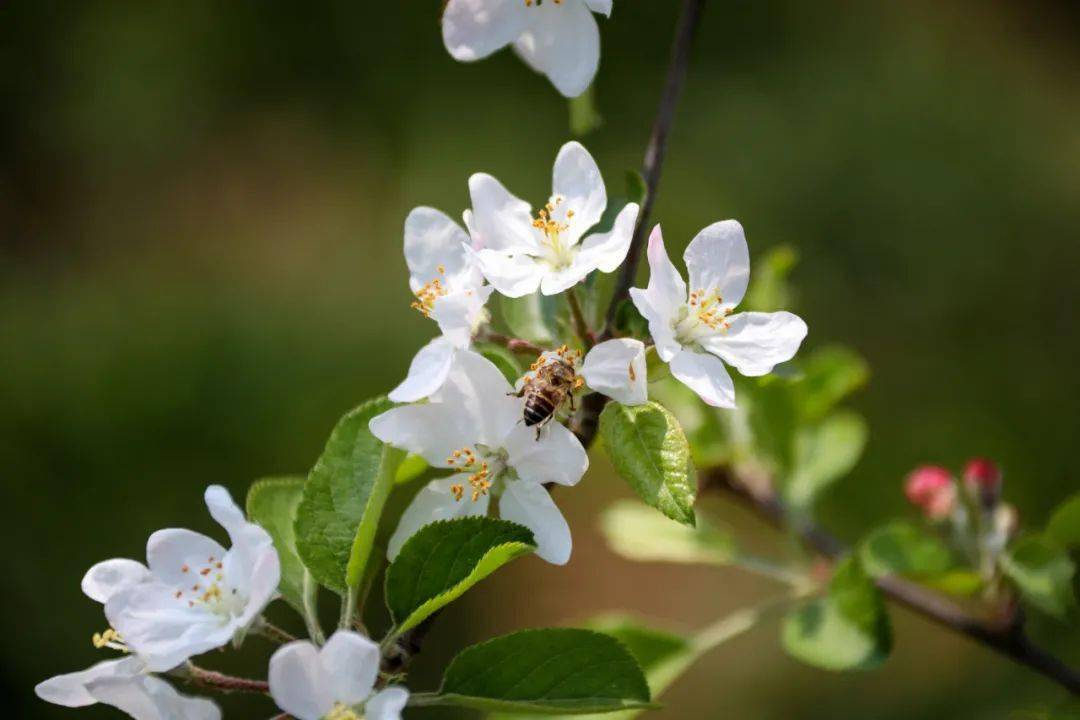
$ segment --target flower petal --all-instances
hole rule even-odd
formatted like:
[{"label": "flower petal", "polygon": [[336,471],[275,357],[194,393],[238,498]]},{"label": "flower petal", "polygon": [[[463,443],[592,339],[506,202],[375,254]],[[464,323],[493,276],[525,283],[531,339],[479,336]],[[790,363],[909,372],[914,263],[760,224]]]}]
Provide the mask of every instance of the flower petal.
[{"label": "flower petal", "polygon": [[408,701],[409,695],[408,690],[401,686],[393,686],[384,689],[377,693],[365,704],[364,711],[365,720],[401,720],[401,714]]},{"label": "flower petal", "polygon": [[247,604],[237,620],[242,626],[246,626],[274,596],[280,577],[280,562],[270,534],[258,525],[247,521],[242,511],[224,487],[216,485],[207,488],[204,499],[213,518],[226,529],[232,541],[232,546],[220,560],[222,564],[220,568],[211,560],[200,561],[198,565],[201,569],[223,570],[230,588],[247,598]]},{"label": "flower petal", "polygon": [[[579,142],[571,141],[562,146],[555,160],[553,171],[553,218],[565,223],[569,228],[560,234],[565,243],[573,246],[592,227],[600,220],[607,205],[606,189],[599,168],[590,153]],[[560,200],[556,206],[555,200]]]},{"label": "flower petal", "polygon": [[572,287],[583,280],[594,269],[583,264],[575,261],[570,266],[556,270],[548,270],[543,276],[540,288],[541,293],[546,296],[556,295]]},{"label": "flower petal", "polygon": [[353,631],[339,630],[332,635],[320,652],[319,660],[324,673],[329,682],[332,696],[336,702],[352,705],[363,702],[371,693],[379,672],[380,654],[378,645],[367,638]]},{"label": "flower petal", "polygon": [[499,511],[502,518],[523,525],[532,531],[537,542],[537,555],[548,562],[557,565],[564,565],[570,558],[572,547],[572,540],[568,524],[546,489],[542,485],[525,480],[516,480],[508,483],[499,501]]},{"label": "flower petal", "polygon": [[437,323],[442,333],[455,347],[466,348],[470,346],[472,337],[485,318],[485,304],[495,288],[491,286],[469,287],[455,291],[439,298],[435,301],[431,316]]},{"label": "flower petal", "polygon": [[153,533],[147,541],[147,558],[150,571],[157,581],[176,587],[189,585],[202,569],[222,560],[227,552],[218,542],[204,535],[185,529],[163,529]]},{"label": "flower petal", "polygon": [[575,263],[582,263],[591,269],[597,269],[606,273],[612,272],[622,264],[629,249],[640,208],[636,203],[628,203],[618,214],[610,231],[589,236],[584,242],[575,259]]},{"label": "flower petal", "polygon": [[470,243],[470,238],[461,227],[448,216],[437,209],[426,207],[417,207],[410,212],[404,223],[404,253],[410,273],[410,288],[415,293],[425,285],[437,279],[446,287],[454,287],[469,274],[469,264],[464,247]]},{"label": "flower petal", "polygon": [[796,315],[786,312],[763,313],[759,312],[746,312],[730,316],[727,321],[729,326],[725,332],[712,335],[699,341],[705,349],[715,354],[747,376],[759,376],[767,374],[778,364],[792,359],[808,331],[805,322]]},{"label": "flower petal", "polygon": [[272,656],[269,665],[269,681],[270,695],[280,709],[300,720],[318,720],[331,711],[335,703],[329,680],[324,674],[317,647],[309,641],[294,641],[279,648]]},{"label": "flower petal", "polygon": [[734,219],[712,224],[698,233],[684,252],[684,260],[687,266],[691,289],[697,291],[720,292],[723,306],[733,307],[739,304],[745,295],[749,279],[749,252],[742,226]]},{"label": "flower petal", "polygon": [[447,406],[456,414],[455,423],[472,428],[473,441],[450,449],[458,449],[466,444],[482,443],[496,448],[512,427],[521,420],[523,413],[523,400],[511,396],[513,388],[498,368],[489,360],[469,349],[457,352],[448,380],[432,400]]},{"label": "flower petal", "polygon": [[141,563],[128,559],[111,559],[96,564],[89,569],[82,580],[81,587],[86,595],[97,602],[104,603],[116,592],[149,579],[150,575],[148,568]]},{"label": "flower petal", "polygon": [[536,292],[545,276],[544,266],[533,257],[524,253],[510,254],[494,250],[485,249],[477,252],[476,256],[483,275],[495,288],[502,295],[513,298],[522,297]]},{"label": "flower petal", "polygon": [[136,720],[221,720],[221,711],[215,703],[207,699],[183,695],[167,682],[159,678],[147,675],[134,678],[108,678],[89,683],[87,689],[99,702],[113,706]]},{"label": "flower petal", "polygon": [[437,467],[447,467],[446,460],[450,453],[465,446],[470,446],[477,442],[476,432],[471,422],[461,416],[461,411],[447,405],[435,402],[394,408],[373,418],[369,424],[369,430],[381,441],[423,456],[428,463]]},{"label": "flower petal", "polygon": [[475,248],[497,250],[511,253],[520,252],[536,252],[538,248],[535,229],[532,223],[531,208],[528,203],[514,196],[494,177],[485,173],[476,173],[469,178],[469,186],[472,208],[468,223]]},{"label": "flower petal", "polygon": [[431,341],[417,352],[410,364],[407,377],[389,393],[388,397],[392,402],[403,403],[414,402],[428,397],[434,393],[443,385],[450,370],[455,350],[453,342],[441,336]]},{"label": "flower petal", "polygon": [[664,245],[661,228],[658,224],[650,235],[647,252],[650,269],[649,283],[646,289],[631,288],[630,293],[633,303],[648,322],[650,331],[661,359],[669,363],[682,346],[676,341],[674,327],[679,311],[686,304],[687,294],[686,285],[669,258]]},{"label": "flower petal", "polygon": [[394,561],[405,542],[424,526],[437,521],[472,516],[486,515],[490,500],[489,495],[481,495],[475,503],[468,495],[458,502],[449,488],[454,484],[461,484],[468,488],[468,472],[431,481],[416,496],[402,515],[398,525],[388,543],[388,560]]},{"label": "flower petal", "polygon": [[592,348],[585,357],[580,373],[590,388],[607,396],[625,405],[638,405],[647,401],[647,372],[644,342],[629,338],[621,338],[606,341]]},{"label": "flower petal", "polygon": [[85,670],[55,676],[36,685],[35,692],[38,697],[47,702],[67,707],[82,707],[94,704],[98,701],[86,688],[88,683],[107,678],[129,678],[139,674],[145,669],[143,664],[137,657],[129,656],[124,658],[100,662]]},{"label": "flower petal", "polygon": [[568,97],[576,97],[586,90],[597,72],[600,56],[600,42],[598,26],[592,12],[582,2],[546,3],[533,8],[535,14],[530,25],[514,43],[514,48],[522,59],[535,70],[547,76],[559,92]]},{"label": "flower petal", "polygon": [[442,19],[442,31],[444,43],[451,56],[462,62],[474,61],[485,57],[505,46],[519,36],[529,23],[528,7],[520,0],[449,0],[445,8]]},{"label": "flower petal", "polygon": [[601,14],[609,18],[612,10],[612,0],[584,0],[585,3],[593,12]]},{"label": "flower petal", "polygon": [[696,392],[706,404],[716,407],[735,408],[734,383],[720,359],[708,354],[695,352],[684,348],[670,361],[670,370],[675,377]]},{"label": "flower petal", "polygon": [[538,440],[535,427],[528,427],[517,423],[503,441],[503,446],[508,454],[508,464],[517,471],[518,476],[523,480],[539,483],[553,482],[565,486],[573,486],[579,482],[589,465],[587,453],[575,435],[559,422],[552,421],[542,430]]}]

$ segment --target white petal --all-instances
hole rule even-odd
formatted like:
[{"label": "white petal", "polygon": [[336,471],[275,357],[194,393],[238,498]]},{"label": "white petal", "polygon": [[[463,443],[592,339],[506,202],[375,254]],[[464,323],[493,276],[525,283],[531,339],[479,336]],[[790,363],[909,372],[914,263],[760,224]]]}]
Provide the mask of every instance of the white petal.
[{"label": "white petal", "polygon": [[459,61],[468,62],[486,57],[514,40],[522,32],[529,22],[528,9],[523,0],[448,0],[442,19],[442,32],[445,46],[451,55]]},{"label": "white petal", "polygon": [[686,285],[667,255],[660,226],[658,224],[652,232],[648,244],[647,254],[650,270],[650,277],[647,289],[631,288],[630,293],[633,303],[648,322],[650,331],[660,357],[668,363],[679,351],[682,346],[675,340],[674,325],[679,311],[685,304],[687,297]]},{"label": "white petal", "polygon": [[410,365],[407,377],[389,393],[388,397],[392,402],[403,403],[414,402],[428,397],[434,393],[443,385],[450,370],[455,350],[454,343],[441,336],[431,341],[417,352]]},{"label": "white petal", "polygon": [[722,361],[711,355],[683,349],[670,361],[670,370],[675,377],[693,390],[709,405],[717,407],[735,408],[734,384]]},{"label": "white petal", "polygon": [[428,207],[417,207],[410,212],[405,221],[404,230],[404,253],[410,273],[410,288],[414,293],[435,279],[439,279],[444,286],[456,284],[456,279],[468,273],[468,264],[464,246],[470,242],[469,236],[447,215],[436,209]]},{"label": "white petal", "polygon": [[489,360],[469,349],[457,352],[449,378],[432,400],[447,406],[455,413],[455,423],[461,426],[472,428],[473,443],[481,443],[495,447],[522,418],[524,400],[512,396],[513,388],[499,369]]},{"label": "white petal", "polygon": [[749,253],[742,226],[734,219],[712,224],[701,231],[691,242],[683,255],[689,274],[691,289],[697,291],[720,292],[724,306],[733,307],[739,304],[745,295],[749,279]]},{"label": "white petal", "polygon": [[499,511],[502,518],[523,525],[532,531],[537,542],[537,555],[548,562],[557,565],[565,565],[571,555],[572,543],[569,526],[545,488],[537,483],[523,480],[509,482],[499,501]]},{"label": "white petal", "polygon": [[96,680],[107,678],[130,678],[143,672],[144,666],[138,658],[130,657],[100,662],[85,670],[56,676],[42,682],[35,687],[35,693],[41,699],[47,702],[68,707],[81,707],[94,704],[98,701],[86,690],[86,685]]},{"label": "white petal", "polygon": [[408,701],[409,693],[403,686],[394,686],[383,689],[365,703],[364,712],[365,720],[401,720],[401,714]]},{"label": "white petal", "polygon": [[747,312],[733,315],[728,318],[729,329],[700,340],[704,348],[715,354],[747,376],[759,376],[767,374],[778,364],[791,359],[796,353],[808,330],[804,321],[796,315],[786,312],[763,313],[759,312]]},{"label": "white petal", "polygon": [[515,469],[521,479],[538,483],[554,482],[561,485],[572,486],[578,483],[588,467],[588,455],[576,436],[559,422],[552,421],[542,430],[538,440],[535,427],[528,427],[517,423],[503,442],[503,446],[509,455],[508,464]]},{"label": "white petal", "polygon": [[594,268],[606,273],[612,272],[622,264],[628,252],[640,208],[636,203],[628,203],[618,214],[610,231],[589,236],[584,242],[575,260],[588,266],[590,270]]},{"label": "white petal", "polygon": [[612,9],[612,0],[584,0],[585,4],[594,12],[610,17]]},{"label": "white petal", "polygon": [[243,611],[235,621],[240,628],[247,627],[261,614],[263,610],[276,596],[281,574],[280,559],[268,535],[268,543],[246,551],[239,562],[229,562],[232,558],[237,556],[238,545],[234,547],[226,557],[226,569],[233,567],[228,576],[228,581],[246,595],[247,601]]},{"label": "white petal", "polygon": [[143,564],[133,560],[125,559],[111,559],[96,564],[89,569],[82,580],[81,587],[86,595],[97,602],[104,603],[115,593],[126,588],[144,581],[150,577],[150,572]]},{"label": "white petal", "polygon": [[349,705],[361,703],[370,695],[378,675],[380,662],[380,652],[377,644],[355,632],[346,630],[339,630],[332,635],[320,652],[319,660],[323,670],[330,683],[331,693],[335,701]]},{"label": "white petal", "polygon": [[142,676],[137,678],[123,679],[110,678],[97,681],[88,685],[88,690],[98,701],[115,707],[137,720],[220,720],[221,712],[215,703],[206,699],[182,695],[168,682],[154,676]]},{"label": "white petal", "polygon": [[511,255],[504,252],[486,249],[478,251],[476,255],[483,275],[500,294],[513,298],[522,297],[536,292],[545,276],[545,267],[532,256],[521,253]]},{"label": "white petal", "polygon": [[271,657],[268,677],[271,697],[280,709],[300,720],[319,720],[331,710],[335,703],[329,680],[324,674],[317,647],[309,641],[294,641],[279,648]]},{"label": "white petal", "polygon": [[402,515],[398,525],[388,543],[388,560],[393,561],[407,540],[424,526],[436,521],[464,517],[486,515],[490,500],[489,495],[481,495],[475,503],[467,493],[460,501],[456,500],[450,489],[453,484],[461,484],[468,488],[468,473],[438,479],[432,481],[419,492]]},{"label": "white petal", "polygon": [[582,2],[544,3],[538,7],[533,8],[535,15],[530,25],[513,44],[520,57],[535,70],[547,76],[559,92],[568,97],[576,97],[586,90],[597,72],[600,56],[599,30],[592,12]]},{"label": "white petal", "polygon": [[189,585],[201,570],[223,559],[227,551],[213,539],[199,533],[184,529],[163,529],[153,533],[147,541],[147,557],[149,569],[156,580],[174,586]]},{"label": "white petal", "polygon": [[233,537],[234,533],[242,532],[248,524],[244,513],[234,501],[228,491],[221,485],[211,485],[205,491],[204,498],[211,516]]},{"label": "white petal", "polygon": [[554,271],[549,270],[544,274],[540,288],[542,294],[546,296],[556,295],[572,287],[583,280],[594,269],[582,263],[574,261],[570,266]]},{"label": "white petal", "polygon": [[430,317],[436,321],[444,337],[456,347],[465,348],[470,347],[472,337],[484,320],[486,313],[484,307],[490,295],[496,289],[491,286],[470,287],[452,292],[437,299]]},{"label": "white petal", "polygon": [[601,219],[607,204],[606,190],[599,168],[590,153],[578,142],[570,141],[561,148],[555,160],[553,171],[553,197],[561,202],[555,205],[553,217],[567,224],[569,229],[560,234],[564,241],[571,245],[575,244],[583,235]]},{"label": "white petal", "polygon": [[398,407],[381,414],[370,421],[369,429],[377,438],[391,445],[423,456],[428,463],[438,467],[446,467],[445,460],[452,451],[476,443],[475,430],[469,423],[462,422],[459,411],[441,403],[429,402],[428,403]]},{"label": "white petal", "polygon": [[514,196],[494,177],[485,173],[476,173],[469,178],[469,186],[472,209],[469,225],[475,247],[509,252],[538,251],[536,231],[532,224],[531,208],[528,203]]},{"label": "white petal", "polygon": [[607,340],[592,348],[585,357],[580,373],[590,388],[607,396],[625,405],[638,405],[647,401],[647,372],[644,342],[629,338]]}]

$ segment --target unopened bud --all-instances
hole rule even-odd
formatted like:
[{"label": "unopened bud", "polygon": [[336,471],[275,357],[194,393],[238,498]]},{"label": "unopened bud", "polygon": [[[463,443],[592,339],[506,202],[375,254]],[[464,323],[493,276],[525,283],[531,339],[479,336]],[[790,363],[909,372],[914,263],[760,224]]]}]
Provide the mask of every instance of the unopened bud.
[{"label": "unopened bud", "polygon": [[1006,541],[1014,537],[1019,529],[1019,516],[1015,507],[1006,503],[1002,503],[995,509],[993,518],[995,531]]},{"label": "unopened bud", "polygon": [[956,503],[956,489],[953,477],[947,469],[939,466],[921,466],[909,474],[905,482],[905,494],[910,503],[920,508],[926,517],[933,520],[942,520],[951,515]]},{"label": "unopened bud", "polygon": [[986,508],[990,508],[997,504],[1001,496],[1002,480],[1002,473],[996,464],[989,460],[982,458],[974,458],[966,464],[963,476],[964,483],[969,492]]}]

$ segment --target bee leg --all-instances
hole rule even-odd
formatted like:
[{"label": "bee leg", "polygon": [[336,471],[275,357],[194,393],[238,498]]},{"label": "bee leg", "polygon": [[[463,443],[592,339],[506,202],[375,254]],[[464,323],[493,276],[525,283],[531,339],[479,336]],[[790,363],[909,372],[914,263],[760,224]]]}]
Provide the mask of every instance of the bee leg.
[{"label": "bee leg", "polygon": [[507,396],[511,396],[520,398],[524,396],[525,390],[524,385],[521,389],[515,392],[510,392],[506,393]]}]

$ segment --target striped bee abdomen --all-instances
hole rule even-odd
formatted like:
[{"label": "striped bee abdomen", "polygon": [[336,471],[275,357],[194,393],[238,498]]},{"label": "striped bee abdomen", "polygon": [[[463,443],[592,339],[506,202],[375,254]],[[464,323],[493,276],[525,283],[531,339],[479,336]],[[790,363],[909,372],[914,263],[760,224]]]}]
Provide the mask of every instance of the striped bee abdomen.
[{"label": "striped bee abdomen", "polygon": [[557,406],[561,401],[559,394],[550,390],[538,390],[527,393],[524,408],[524,421],[526,426],[534,426],[545,421],[555,413]]}]

